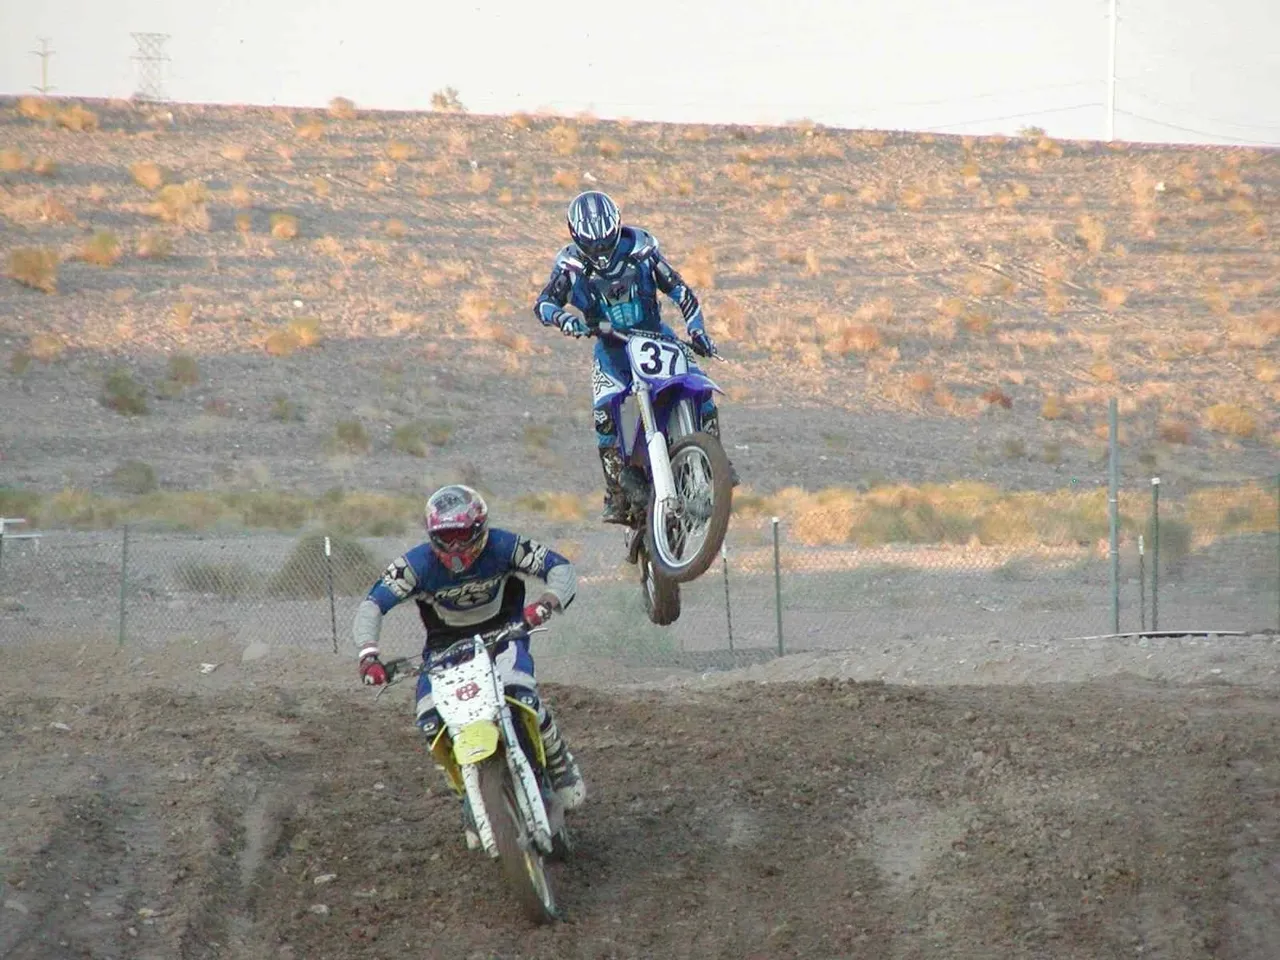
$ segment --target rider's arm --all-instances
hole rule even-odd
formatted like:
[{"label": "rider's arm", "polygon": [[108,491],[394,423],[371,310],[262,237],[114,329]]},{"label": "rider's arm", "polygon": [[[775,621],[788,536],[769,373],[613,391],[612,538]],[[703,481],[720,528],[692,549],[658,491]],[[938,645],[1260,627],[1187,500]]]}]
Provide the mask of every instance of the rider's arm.
[{"label": "rider's arm", "polygon": [[649,257],[657,287],[674,301],[679,308],[684,319],[687,333],[691,335],[696,332],[704,330],[704,322],[700,304],[692,289],[659,250],[657,240],[649,236],[652,247]]},{"label": "rider's arm", "polygon": [[521,574],[541,580],[546,586],[546,592],[556,597],[560,609],[567,608],[576,595],[576,568],[566,557],[529,538],[512,534],[511,568]]},{"label": "rider's arm", "polygon": [[581,284],[577,283],[585,268],[574,247],[568,246],[560,251],[556,258],[548,281],[535,302],[533,313],[540,323],[547,326],[561,326],[565,317],[565,306],[574,305],[585,315],[589,305]]},{"label": "rider's arm", "polygon": [[382,620],[383,616],[397,605],[419,592],[419,587],[425,580],[425,566],[429,560],[429,549],[424,545],[419,545],[391,562],[357,609],[353,624],[353,637],[361,659],[370,654],[377,655]]}]

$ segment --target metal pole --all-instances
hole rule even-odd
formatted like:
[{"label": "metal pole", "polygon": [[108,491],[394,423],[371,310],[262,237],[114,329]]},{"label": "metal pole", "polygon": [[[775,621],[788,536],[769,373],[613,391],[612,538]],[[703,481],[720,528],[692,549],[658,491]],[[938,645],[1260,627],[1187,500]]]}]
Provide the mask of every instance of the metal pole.
[{"label": "metal pole", "polygon": [[1145,607],[1145,569],[1144,540],[1143,535],[1139,534],[1138,539],[1139,571],[1140,611],[1140,630],[1144,632],[1146,628]]},{"label": "metal pole", "polygon": [[1158,599],[1159,577],[1159,497],[1160,479],[1156,477],[1151,479],[1152,491],[1152,624],[1152,631],[1158,630]]},{"label": "metal pole", "polygon": [[27,524],[26,518],[14,517],[6,517],[0,516],[0,573],[2,573],[3,549],[6,526],[10,524]]},{"label": "metal pole", "polygon": [[1276,477],[1277,509],[1277,599],[1277,629],[1280,630],[1280,472]]},{"label": "metal pole", "polygon": [[1109,7],[1108,75],[1107,84],[1107,141],[1113,141],[1115,136],[1116,92],[1116,60],[1117,38],[1117,0],[1110,0]]},{"label": "metal pole", "polygon": [[41,49],[30,52],[41,59],[41,84],[35,88],[46,100],[50,90],[55,89],[49,83],[49,59],[56,51],[49,48],[49,38],[39,37],[39,41]]},{"label": "metal pole", "polygon": [[734,644],[732,628],[731,605],[729,583],[729,573],[727,561],[727,549],[722,542],[721,549],[723,568],[728,638],[728,646],[730,651],[734,651]]},{"label": "metal pole", "polygon": [[779,518],[775,516],[772,520],[772,525],[774,556],[775,590],[775,602],[778,656],[782,656],[784,652],[781,585],[780,568]]},{"label": "metal pole", "polygon": [[1111,566],[1111,604],[1113,633],[1118,634],[1120,630],[1119,621],[1119,529],[1118,502],[1118,401],[1113,397],[1109,404],[1109,443],[1110,453],[1109,476],[1109,500],[1110,534],[1109,546]]},{"label": "metal pole", "polygon": [[324,548],[328,593],[331,618],[331,627],[333,650],[334,654],[338,653],[337,646],[336,617],[332,565],[330,537],[326,535],[324,539]]},{"label": "metal pole", "polygon": [[118,645],[123,646],[125,641],[126,627],[126,595],[129,531],[127,522],[123,527],[119,601],[119,618]]}]

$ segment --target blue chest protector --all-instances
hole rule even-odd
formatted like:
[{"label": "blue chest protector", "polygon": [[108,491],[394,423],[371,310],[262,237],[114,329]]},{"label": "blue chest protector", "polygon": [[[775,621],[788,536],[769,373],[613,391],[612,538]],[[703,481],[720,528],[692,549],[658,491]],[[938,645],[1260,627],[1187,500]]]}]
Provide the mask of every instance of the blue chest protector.
[{"label": "blue chest protector", "polygon": [[456,575],[442,564],[428,543],[419,544],[391,563],[367,595],[384,614],[405,600],[415,600],[428,634],[428,647],[437,648],[478,627],[516,619],[524,604],[524,577],[532,577],[554,585],[557,567],[566,567],[562,573],[568,576],[573,569],[565,557],[536,542],[506,530],[491,527],[485,549],[468,570]]},{"label": "blue chest protector", "polygon": [[608,274],[592,273],[579,276],[571,301],[586,304],[580,307],[589,323],[607,320],[615,329],[625,331],[638,330],[657,332],[662,327],[657,284],[651,266],[645,261],[636,262],[629,257],[619,257]]}]

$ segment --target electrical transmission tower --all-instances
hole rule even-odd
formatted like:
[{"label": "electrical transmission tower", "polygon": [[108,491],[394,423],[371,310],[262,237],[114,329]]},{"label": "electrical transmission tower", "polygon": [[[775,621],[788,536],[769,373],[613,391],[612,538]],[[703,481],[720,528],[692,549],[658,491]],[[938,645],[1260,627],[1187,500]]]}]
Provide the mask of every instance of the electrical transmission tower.
[{"label": "electrical transmission tower", "polygon": [[131,33],[137,45],[137,52],[132,57],[135,67],[137,85],[134,95],[136,99],[147,101],[163,101],[168,99],[165,87],[164,64],[170,60],[164,52],[164,45],[170,35],[158,33]]},{"label": "electrical transmission tower", "polygon": [[43,97],[47,97],[50,90],[55,89],[49,82],[49,59],[56,52],[49,48],[49,38],[39,37],[40,49],[30,52],[41,58],[41,84],[34,87]]}]

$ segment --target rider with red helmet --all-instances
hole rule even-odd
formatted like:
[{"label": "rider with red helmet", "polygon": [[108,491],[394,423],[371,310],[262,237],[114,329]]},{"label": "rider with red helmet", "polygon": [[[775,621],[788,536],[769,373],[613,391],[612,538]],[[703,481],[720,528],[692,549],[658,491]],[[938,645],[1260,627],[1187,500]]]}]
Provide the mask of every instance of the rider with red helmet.
[{"label": "rider with red helmet", "polygon": [[[426,634],[423,654],[441,650],[462,638],[502,627],[520,618],[531,629],[571,604],[576,592],[576,572],[569,559],[526,537],[489,525],[488,507],[478,491],[463,485],[448,485],[431,494],[424,511],[427,540],[392,561],[357,609],[352,631],[359,651],[359,674],[365,684],[387,683],[387,672],[380,659],[378,643],[383,615],[410,598],[416,603]],[[567,809],[578,807],[585,797],[585,783],[544,699],[539,696],[527,633],[495,649],[495,660],[508,693],[537,710],[546,751],[547,770],[554,788]],[[432,741],[442,725],[436,710],[429,677],[424,671],[418,678],[416,723]],[[526,604],[524,580],[541,581],[545,588],[536,601]]]}]

